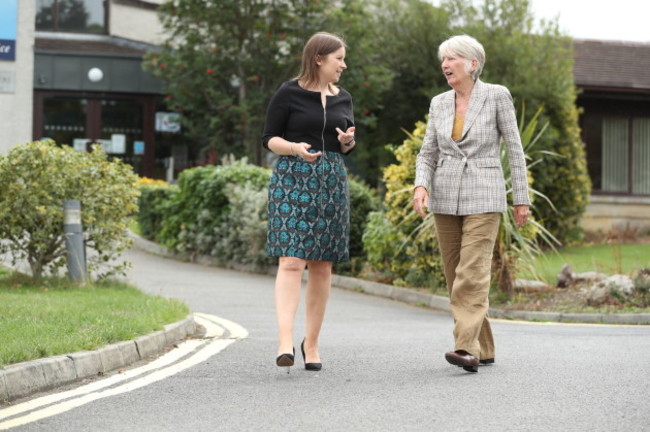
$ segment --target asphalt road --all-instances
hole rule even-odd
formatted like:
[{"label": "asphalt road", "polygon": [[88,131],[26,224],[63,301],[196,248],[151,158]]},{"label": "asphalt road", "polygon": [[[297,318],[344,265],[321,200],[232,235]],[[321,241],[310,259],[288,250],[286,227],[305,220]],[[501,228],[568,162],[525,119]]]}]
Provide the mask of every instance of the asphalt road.
[{"label": "asphalt road", "polygon": [[[99,399],[63,413],[11,429],[20,431],[333,431],[650,431],[650,327],[548,324],[496,321],[493,325],[497,347],[496,365],[482,366],[476,375],[445,363],[444,352],[452,348],[452,319],[448,314],[349,291],[333,289],[321,339],[322,372],[304,371],[299,353],[297,365],[289,375],[275,366],[276,329],[273,305],[273,278],[173,261],[133,250],[127,257],[134,263],[129,279],[147,292],[183,299],[194,311],[219,316],[245,327],[249,337],[236,341],[201,363],[169,377],[134,390]],[[304,309],[300,307],[295,337],[297,350],[303,334]]]}]

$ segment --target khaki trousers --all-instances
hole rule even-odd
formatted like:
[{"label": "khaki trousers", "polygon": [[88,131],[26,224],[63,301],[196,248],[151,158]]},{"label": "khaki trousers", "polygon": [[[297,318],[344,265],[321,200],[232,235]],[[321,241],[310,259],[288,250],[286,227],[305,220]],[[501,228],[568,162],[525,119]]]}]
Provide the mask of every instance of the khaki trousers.
[{"label": "khaki trousers", "polygon": [[442,256],[445,276],[449,293],[452,314],[455,322],[454,333],[456,351],[463,350],[480,359],[491,359],[495,357],[495,348],[491,328],[487,317],[489,305],[488,295],[490,286],[492,253],[499,227],[500,213],[481,214],[462,216],[434,214],[438,241]]}]

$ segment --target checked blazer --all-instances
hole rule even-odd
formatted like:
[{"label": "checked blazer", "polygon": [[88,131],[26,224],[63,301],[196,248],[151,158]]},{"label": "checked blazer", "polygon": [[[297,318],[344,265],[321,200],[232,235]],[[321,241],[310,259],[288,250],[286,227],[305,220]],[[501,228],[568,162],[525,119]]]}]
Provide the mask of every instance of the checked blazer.
[{"label": "checked blazer", "polygon": [[417,157],[416,166],[415,186],[424,186],[429,193],[429,211],[433,213],[456,215],[465,215],[506,211],[507,206],[504,175],[500,160],[501,142],[505,141],[512,179],[513,205],[530,205],[528,189],[526,165],[511,95],[506,87],[476,81],[471,93],[461,138],[456,142],[451,137],[455,114],[455,91],[451,90],[434,97],[431,102],[427,127],[422,147]]}]

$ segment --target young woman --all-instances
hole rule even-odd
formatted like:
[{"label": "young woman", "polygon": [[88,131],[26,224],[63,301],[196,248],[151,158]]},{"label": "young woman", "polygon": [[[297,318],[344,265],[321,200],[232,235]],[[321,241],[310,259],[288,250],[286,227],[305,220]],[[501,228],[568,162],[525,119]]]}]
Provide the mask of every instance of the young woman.
[{"label": "young woman", "polygon": [[295,354],[293,335],[294,319],[300,299],[302,275],[305,268],[309,270],[306,294],[306,331],[301,347],[306,370],[319,371],[322,367],[318,347],[318,340],[331,287],[332,262],[349,261],[349,196],[346,170],[342,155],[349,153],[355,147],[352,99],[349,93],[336,85],[345,69],[346,45],[338,36],[322,32],[311,36],[304,48],[300,73],[296,78],[282,84],[270,101],[262,142],[267,149],[279,155],[274,165],[269,191],[267,252],[280,258],[275,284],[275,298],[279,339],[276,364],[281,367],[293,367]]}]

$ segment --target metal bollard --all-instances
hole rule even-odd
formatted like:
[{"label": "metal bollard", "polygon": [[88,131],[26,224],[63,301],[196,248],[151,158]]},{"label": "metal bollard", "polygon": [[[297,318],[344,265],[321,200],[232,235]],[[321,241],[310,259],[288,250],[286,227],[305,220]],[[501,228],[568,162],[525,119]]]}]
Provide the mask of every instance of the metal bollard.
[{"label": "metal bollard", "polygon": [[79,200],[64,200],[64,235],[66,248],[68,272],[71,281],[84,283],[86,279],[86,261],[83,234],[81,220],[81,208]]}]

